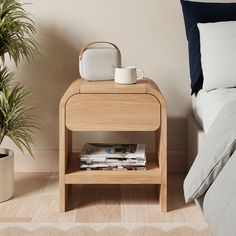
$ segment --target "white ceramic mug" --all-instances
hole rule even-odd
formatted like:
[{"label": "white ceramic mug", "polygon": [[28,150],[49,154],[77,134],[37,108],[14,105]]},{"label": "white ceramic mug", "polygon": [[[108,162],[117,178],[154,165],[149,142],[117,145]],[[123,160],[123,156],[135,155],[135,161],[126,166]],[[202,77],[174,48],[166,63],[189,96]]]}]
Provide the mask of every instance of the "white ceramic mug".
[{"label": "white ceramic mug", "polygon": [[[144,72],[140,69],[136,69],[135,67],[131,66],[127,67],[125,67],[117,68],[115,70],[115,82],[119,84],[133,84],[137,82],[137,80],[144,78]],[[139,73],[141,74],[138,78],[137,73]]]}]

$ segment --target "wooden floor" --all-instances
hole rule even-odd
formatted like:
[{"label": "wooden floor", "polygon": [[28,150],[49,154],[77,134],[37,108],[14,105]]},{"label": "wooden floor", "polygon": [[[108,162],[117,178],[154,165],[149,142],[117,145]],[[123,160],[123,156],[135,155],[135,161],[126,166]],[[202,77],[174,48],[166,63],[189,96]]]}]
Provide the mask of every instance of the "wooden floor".
[{"label": "wooden floor", "polygon": [[118,185],[95,185],[73,186],[70,198],[69,211],[65,213],[58,213],[58,174],[54,173],[16,173],[15,178],[15,197],[7,202],[0,203],[0,223],[7,222],[26,222],[49,223],[129,223],[177,223],[202,224],[206,224],[201,212],[194,204],[189,205],[185,205],[183,197],[182,184],[184,177],[182,174],[173,174],[169,176],[168,202],[169,206],[169,213],[160,213],[158,202],[158,187],[153,185],[126,185],[122,186]]}]

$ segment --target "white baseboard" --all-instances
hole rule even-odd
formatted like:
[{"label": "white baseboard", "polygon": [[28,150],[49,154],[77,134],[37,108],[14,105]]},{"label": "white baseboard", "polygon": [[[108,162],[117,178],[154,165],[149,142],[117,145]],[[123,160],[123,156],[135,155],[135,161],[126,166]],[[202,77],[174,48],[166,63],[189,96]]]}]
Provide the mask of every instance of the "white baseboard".
[{"label": "white baseboard", "polygon": [[[35,159],[32,158],[29,154],[15,153],[15,171],[18,172],[58,172],[59,163],[59,159],[58,150],[43,150],[39,151],[34,151]],[[168,151],[168,172],[185,172],[186,170],[186,152],[182,151]]]}]

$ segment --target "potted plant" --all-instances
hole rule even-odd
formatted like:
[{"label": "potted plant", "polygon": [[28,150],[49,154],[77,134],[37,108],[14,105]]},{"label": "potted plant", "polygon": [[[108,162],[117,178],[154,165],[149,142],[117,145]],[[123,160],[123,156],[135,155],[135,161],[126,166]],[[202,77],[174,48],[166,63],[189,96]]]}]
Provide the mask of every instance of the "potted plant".
[{"label": "potted plant", "polygon": [[31,148],[33,129],[38,127],[35,121],[35,117],[30,113],[31,106],[25,104],[25,99],[29,94],[21,84],[12,82],[13,75],[5,65],[5,55],[8,55],[15,63],[17,65],[22,57],[28,60],[33,58],[34,54],[37,50],[37,45],[34,39],[35,29],[33,22],[30,18],[30,15],[23,9],[24,5],[15,0],[0,0],[0,56],[1,60],[0,69],[0,202],[5,201],[13,197],[14,191],[14,155],[13,151],[2,147],[2,142],[7,135],[16,145],[22,152],[25,149],[33,156]]}]

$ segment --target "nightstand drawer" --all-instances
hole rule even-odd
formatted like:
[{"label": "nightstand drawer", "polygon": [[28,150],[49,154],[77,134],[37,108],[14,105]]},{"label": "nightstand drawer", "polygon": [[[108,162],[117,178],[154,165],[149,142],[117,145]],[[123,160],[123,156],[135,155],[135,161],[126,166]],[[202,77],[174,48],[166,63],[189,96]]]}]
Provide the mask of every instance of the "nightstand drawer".
[{"label": "nightstand drawer", "polygon": [[160,103],[155,97],[149,94],[76,94],[69,98],[66,105],[66,124],[67,128],[73,131],[156,131],[160,126]]}]

